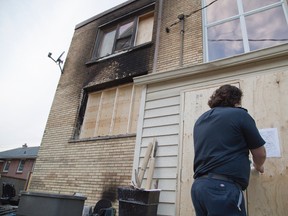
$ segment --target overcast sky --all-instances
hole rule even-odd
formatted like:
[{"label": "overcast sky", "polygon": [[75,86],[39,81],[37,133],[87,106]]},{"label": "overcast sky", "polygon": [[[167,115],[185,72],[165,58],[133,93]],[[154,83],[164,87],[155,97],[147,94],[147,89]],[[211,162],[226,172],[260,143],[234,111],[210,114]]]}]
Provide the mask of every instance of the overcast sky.
[{"label": "overcast sky", "polygon": [[65,52],[61,60],[65,60],[73,35],[75,26],[89,18],[126,1],[127,0],[108,0],[104,1],[96,0],[0,0],[0,104],[0,151],[21,147],[25,142],[29,146],[40,146],[42,138],[60,75],[60,70],[57,64],[47,57],[50,51],[55,60],[64,50]]}]

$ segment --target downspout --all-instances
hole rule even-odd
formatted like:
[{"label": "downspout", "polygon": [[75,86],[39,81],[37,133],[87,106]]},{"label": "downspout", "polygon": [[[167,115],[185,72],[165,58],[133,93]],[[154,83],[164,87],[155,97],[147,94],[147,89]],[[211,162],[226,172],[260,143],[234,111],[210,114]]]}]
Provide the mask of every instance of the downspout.
[{"label": "downspout", "polygon": [[157,65],[158,58],[159,48],[160,34],[162,19],[163,2],[163,0],[159,0],[159,7],[157,21],[157,23],[156,38],[155,45],[154,58],[153,62],[153,66],[152,73],[155,73],[157,70],[158,63]]},{"label": "downspout", "polygon": [[183,61],[184,45],[184,22],[185,18],[184,14],[180,14],[179,16],[178,14],[178,18],[180,21],[180,29],[181,27],[180,32],[181,36],[180,43],[180,47],[179,66],[182,67],[183,65]]}]

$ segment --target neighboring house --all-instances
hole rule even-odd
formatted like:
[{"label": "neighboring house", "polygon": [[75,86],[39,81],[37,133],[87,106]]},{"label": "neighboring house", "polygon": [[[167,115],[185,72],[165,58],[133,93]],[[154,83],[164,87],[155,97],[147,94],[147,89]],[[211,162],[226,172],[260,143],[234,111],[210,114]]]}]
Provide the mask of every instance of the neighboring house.
[{"label": "neighboring house", "polygon": [[[149,142],[156,138],[158,143],[154,179],[161,190],[158,208],[158,215],[194,215],[190,195],[190,189],[193,179],[193,153],[192,127],[198,116],[208,109],[207,102],[213,91],[222,84],[229,83],[240,87],[244,91],[243,105],[255,119],[259,129],[272,128],[277,129],[281,154],[276,158],[268,158],[264,175],[251,174],[251,182],[246,194],[249,215],[285,215],[287,190],[283,190],[288,178],[287,168],[288,156],[287,142],[288,114],[286,110],[288,99],[285,95],[288,90],[288,28],[287,1],[277,0],[250,1],[242,0],[195,1],[181,0],[175,1],[169,0],[131,0],[87,20],[77,25],[49,116],[32,180],[30,190],[72,194],[78,192],[87,195],[86,205],[94,205],[99,199],[109,197],[117,207],[115,188],[135,182],[135,171],[139,170]],[[146,185],[146,175],[142,187]]]},{"label": "neighboring house", "polygon": [[0,152],[0,161],[1,177],[0,181],[1,189],[0,187],[1,194],[1,198],[2,202],[5,201],[18,201],[20,192],[26,190],[28,186],[31,175],[32,175],[38,152],[39,147],[29,147],[25,144],[20,148]]}]

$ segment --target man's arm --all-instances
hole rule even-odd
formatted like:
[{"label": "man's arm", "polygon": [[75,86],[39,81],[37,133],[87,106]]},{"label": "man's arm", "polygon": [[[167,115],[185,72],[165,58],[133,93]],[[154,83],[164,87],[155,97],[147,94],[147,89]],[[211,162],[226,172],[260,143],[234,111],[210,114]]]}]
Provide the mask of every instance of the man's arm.
[{"label": "man's arm", "polygon": [[254,149],[250,149],[251,152],[253,157],[252,156],[253,162],[253,166],[254,164],[255,169],[261,173],[264,173],[264,167],[263,165],[266,159],[266,150],[264,146],[261,146],[261,147]]}]

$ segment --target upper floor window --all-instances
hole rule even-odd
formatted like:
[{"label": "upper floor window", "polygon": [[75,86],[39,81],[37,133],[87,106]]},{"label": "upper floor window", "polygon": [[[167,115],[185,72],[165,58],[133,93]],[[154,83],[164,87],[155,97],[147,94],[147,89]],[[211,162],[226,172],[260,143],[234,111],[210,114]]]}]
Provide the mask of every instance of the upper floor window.
[{"label": "upper floor window", "polygon": [[80,133],[80,139],[87,138],[102,136],[109,136],[125,134],[129,134],[136,133],[137,123],[138,116],[140,103],[141,93],[141,87],[137,87],[133,85],[129,84],[113,88],[104,90],[100,92],[95,92],[89,94],[83,121]]},{"label": "upper floor window", "polygon": [[11,161],[6,161],[3,169],[3,172],[8,172],[9,170],[9,166],[10,168]]},{"label": "upper floor window", "polygon": [[[264,48],[281,44],[288,42],[288,26],[287,3],[285,0],[218,0],[205,9],[205,17],[204,25],[206,49],[205,54],[206,61],[210,61],[218,59],[232,56]],[[207,5],[214,0],[203,0],[203,4]]]},{"label": "upper floor window", "polygon": [[151,12],[146,14],[128,19],[126,20],[108,27],[109,26],[104,26],[100,28],[97,40],[96,48],[94,56],[97,58],[100,58],[114,54],[142,44],[150,42],[152,39],[152,35],[154,20],[154,14],[155,13]]},{"label": "upper floor window", "polygon": [[20,160],[17,170],[17,172],[23,172],[24,166],[25,164],[25,160]]}]

